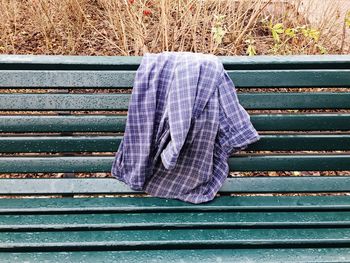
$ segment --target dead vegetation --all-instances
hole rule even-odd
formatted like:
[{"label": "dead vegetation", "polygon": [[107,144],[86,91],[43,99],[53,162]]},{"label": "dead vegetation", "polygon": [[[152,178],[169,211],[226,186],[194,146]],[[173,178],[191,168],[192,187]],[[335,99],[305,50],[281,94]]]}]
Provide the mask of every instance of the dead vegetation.
[{"label": "dead vegetation", "polygon": [[338,30],[343,20],[333,7],[331,0],[327,3],[329,7],[322,20],[315,24],[311,24],[307,17],[308,10],[301,9],[300,4],[301,0],[280,1],[264,0],[166,0],[162,1],[152,0],[59,0],[1,0],[0,9],[0,31],[0,54],[21,54],[102,55],[112,56],[117,55],[127,56],[142,55],[146,52],[159,52],[164,50],[200,52],[226,56],[230,55],[261,54],[332,54],[349,53],[349,38]]}]

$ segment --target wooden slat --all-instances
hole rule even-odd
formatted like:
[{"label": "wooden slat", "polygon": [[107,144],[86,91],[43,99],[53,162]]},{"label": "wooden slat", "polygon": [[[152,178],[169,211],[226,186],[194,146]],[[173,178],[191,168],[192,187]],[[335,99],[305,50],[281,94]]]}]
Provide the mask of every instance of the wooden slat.
[{"label": "wooden slat", "polygon": [[256,228],[267,227],[283,227],[287,228],[298,227],[350,227],[350,211],[323,211],[319,212],[311,211],[281,211],[267,212],[261,211],[257,212],[243,211],[232,213],[227,212],[215,213],[211,211],[205,212],[177,212],[121,213],[103,213],[59,214],[36,214],[0,215],[0,231],[32,231],[55,230],[65,231],[70,230],[78,230],[82,231],[86,230],[121,229],[154,229],[165,228],[172,229],[185,228],[189,229],[208,228],[235,228],[240,227],[245,228],[252,227]]},{"label": "wooden slat", "polygon": [[[0,132],[124,132],[127,116],[97,115],[54,116],[39,115],[0,115]],[[337,113],[335,114],[250,114],[251,121],[256,129],[260,131],[350,131],[350,114]]]},{"label": "wooden slat", "polygon": [[[172,213],[177,212],[216,212],[217,215],[223,212],[235,212],[244,211],[255,212],[292,211],[312,211],[317,212],[334,211],[350,211],[350,196],[346,195],[289,196],[284,195],[280,196],[218,196],[209,202],[198,204],[194,204],[174,199],[151,197],[142,198],[134,197],[117,197],[95,198],[88,197],[72,198],[50,198],[46,197],[42,198],[20,198],[0,199],[0,215],[39,214],[74,214],[97,213],[148,213],[153,212],[157,213],[162,212]],[[43,179],[16,179],[20,180],[38,180],[45,180]],[[12,180],[10,179],[0,179],[3,180]],[[66,180],[75,180],[73,179],[63,179]],[[97,179],[101,181],[106,179]],[[60,180],[58,179],[49,179],[52,180]]]},{"label": "wooden slat", "polygon": [[[39,70],[0,70],[0,87],[3,88],[132,88],[136,71],[119,70],[118,71],[106,70],[101,71],[81,70]],[[350,87],[350,69],[286,69],[284,70],[228,70],[227,72],[237,88],[250,87]]]},{"label": "wooden slat", "polygon": [[0,110],[127,110],[130,98],[130,94],[57,94],[0,94]]},{"label": "wooden slat", "polygon": [[0,232],[0,251],[45,251],[103,250],[110,249],[116,250],[145,249],[166,249],[213,248],[244,248],[284,247],[288,248],[295,247],[332,247],[336,246],[340,247],[349,246],[350,242],[350,228],[314,228],[272,229],[239,229],[191,229],[190,234],[188,229],[179,229],[139,230],[130,230],[120,231],[116,230],[96,231],[58,231],[36,232]]},{"label": "wooden slat", "polygon": [[350,87],[350,70],[313,70],[287,70],[268,70],[227,71],[230,77],[237,88],[250,87]]},{"label": "wooden slat", "polygon": [[[244,156],[236,155],[228,159],[229,166],[231,171],[274,171],[278,170],[285,171],[293,171],[297,170],[310,171],[318,171],[331,170],[339,171],[350,170],[350,155],[346,154],[328,155],[324,154],[314,155],[304,155],[259,155],[255,156],[249,155]],[[61,172],[110,172],[114,157],[94,156],[76,156],[72,157],[0,157],[0,173],[22,173]]]},{"label": "wooden slat", "polygon": [[[16,137],[4,136],[0,138],[0,146],[1,152],[6,153],[35,152],[116,152],[123,137],[121,136],[48,136]],[[245,150],[248,151],[259,151],[266,150],[270,151],[281,150],[305,151],[336,150],[350,150],[350,135],[291,135],[278,134],[274,135],[261,135],[261,139],[257,142],[248,146]]]},{"label": "wooden slat", "polygon": [[306,92],[298,93],[287,92],[289,93],[254,93],[246,94],[248,93],[238,94],[239,99],[243,107],[247,109],[332,109],[341,108],[348,109],[350,106],[350,93],[332,93],[324,92],[320,93],[316,92],[310,93]]},{"label": "wooden slat", "polygon": [[[73,115],[65,116],[25,115],[2,115],[0,118],[0,132],[124,132],[127,118],[126,116],[96,115]],[[349,121],[350,119],[350,113],[349,115]]]},{"label": "wooden slat", "polygon": [[288,262],[292,257],[295,262],[343,262],[350,257],[350,248],[336,248],[278,248],[250,249],[184,249],[178,250],[174,249],[170,250],[142,250],[120,251],[85,251],[63,252],[34,252],[0,253],[0,260],[3,262],[11,262],[14,257],[21,262],[57,262],[61,261],[68,262],[128,262],[133,263],[146,262],[151,258],[153,263],[158,263],[162,262],[175,263],[181,262],[185,263],[202,262],[235,262],[239,263],[252,262]]},{"label": "wooden slat", "polygon": [[112,71],[111,70],[105,71],[92,71],[86,70],[84,71],[70,70],[0,70],[0,87],[5,88],[131,88],[133,85],[133,81],[135,77],[136,71],[128,71],[124,70]]},{"label": "wooden slat", "polygon": [[[301,192],[350,192],[350,176],[321,176],[304,176],[300,177],[228,177],[219,192],[222,193],[258,193]],[[111,178],[87,178],[65,179],[51,178],[29,179],[0,179],[0,194],[87,194],[134,193],[144,193],[141,191],[136,191],[131,189],[126,185],[113,177]]]},{"label": "wooden slat", "polygon": [[350,135],[291,135],[278,134],[274,135],[261,135],[261,139],[257,142],[248,146],[245,150],[252,151],[250,150],[259,151],[265,150],[270,151],[315,151],[328,150],[332,151],[339,150],[350,150]]},{"label": "wooden slat", "polygon": [[332,131],[350,131],[350,114],[344,114],[340,113],[332,114],[302,114],[250,114],[251,121],[257,130],[266,131]]},{"label": "wooden slat", "polygon": [[121,136],[47,136],[43,137],[0,137],[0,146],[1,152],[13,153],[16,152],[86,152],[116,152],[123,137]]},{"label": "wooden slat", "polygon": [[313,155],[315,154],[306,155],[300,154],[290,155],[286,155],[282,154],[280,155],[240,156],[232,157],[228,159],[230,170],[235,171],[282,171],[290,171],[297,170],[308,171],[337,171],[350,170],[350,155],[346,154],[333,154],[329,155],[325,154]]},{"label": "wooden slat", "polygon": [[257,69],[266,69],[264,70],[273,69],[349,69],[350,65],[350,55],[284,55],[282,56],[260,55],[258,56],[249,57],[247,56],[218,56],[224,65],[225,69],[229,70],[230,69],[234,70],[241,69],[248,69],[252,70]]},{"label": "wooden slat", "polygon": [[[4,110],[8,111],[13,110],[127,110],[130,99],[130,94],[40,94],[0,94],[0,110]],[[242,93],[238,94],[240,102],[244,108],[249,109],[337,109],[341,108],[350,109],[350,93],[318,93]]]},{"label": "wooden slat", "polygon": [[[134,69],[138,67],[143,56],[73,56],[41,55],[0,55],[0,69],[20,69],[24,70],[37,69],[78,69],[80,70],[87,69],[101,70],[110,69]],[[350,65],[350,55],[296,55],[274,56],[265,56],[260,56],[249,57],[245,56],[217,56],[226,67],[234,69],[247,69],[245,68],[262,69],[301,68],[330,69],[340,69],[338,68],[348,69]]]},{"label": "wooden slat", "polygon": [[[0,69],[3,70],[97,70],[128,70],[126,69],[136,70],[140,63],[143,56],[72,56],[66,55],[62,56],[56,55],[0,55]],[[341,56],[342,57],[330,57],[328,62],[335,61],[341,61],[346,62],[346,58]]]},{"label": "wooden slat", "polygon": [[[62,56],[52,55],[0,55],[0,70],[7,70],[82,70],[136,70],[141,62],[142,56],[72,56],[66,55]],[[217,56],[222,62],[226,68],[235,70],[242,69],[349,69],[350,65],[350,55],[286,55],[282,56],[260,55],[251,57],[243,56]]]}]

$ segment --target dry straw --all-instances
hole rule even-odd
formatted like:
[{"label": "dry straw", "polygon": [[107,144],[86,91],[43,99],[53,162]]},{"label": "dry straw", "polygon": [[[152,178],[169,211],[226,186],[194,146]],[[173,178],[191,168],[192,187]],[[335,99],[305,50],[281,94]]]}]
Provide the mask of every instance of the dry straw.
[{"label": "dry straw", "polygon": [[25,1],[11,0],[0,0],[0,31],[0,53],[7,54],[121,55],[141,55],[145,52],[176,51],[188,51],[210,53],[218,55],[293,54],[349,53],[349,38],[346,33],[343,21],[345,14],[339,14],[330,0],[321,6],[324,13],[320,21],[312,21],[311,17],[316,5],[311,4],[311,8],[306,8],[302,0],[277,1],[269,0],[93,0],[29,0]]}]

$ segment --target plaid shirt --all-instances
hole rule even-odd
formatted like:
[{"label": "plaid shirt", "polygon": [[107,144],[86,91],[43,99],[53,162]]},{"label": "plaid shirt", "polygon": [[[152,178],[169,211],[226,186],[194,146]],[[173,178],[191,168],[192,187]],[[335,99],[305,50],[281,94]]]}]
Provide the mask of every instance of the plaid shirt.
[{"label": "plaid shirt", "polygon": [[222,64],[216,56],[209,54],[186,52],[172,52],[166,51],[161,53],[147,53],[143,56],[140,66],[137,70],[128,111],[125,133],[115,157],[111,171],[113,176],[125,183],[133,190],[141,190],[153,196],[164,198],[172,198],[193,203],[200,203],[212,200],[223,184],[229,173],[228,157],[233,153],[246,148],[250,144],[260,139],[260,137],[250,121],[250,116],[239,103],[233,83],[224,69]]}]

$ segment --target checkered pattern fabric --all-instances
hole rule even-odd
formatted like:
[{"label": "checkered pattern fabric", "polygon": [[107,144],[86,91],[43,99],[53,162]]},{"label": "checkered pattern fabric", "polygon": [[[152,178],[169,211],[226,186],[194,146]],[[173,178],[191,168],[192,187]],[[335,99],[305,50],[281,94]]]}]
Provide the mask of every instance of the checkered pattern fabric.
[{"label": "checkered pattern fabric", "polygon": [[128,185],[131,189],[144,191],[152,196],[163,198],[172,198],[196,204],[211,201],[223,184],[229,173],[228,158],[231,154],[247,148],[249,144],[257,141],[261,138],[250,121],[250,117],[244,108],[239,103],[234,85],[224,68],[222,63],[216,56],[209,54],[186,52],[172,52],[167,51],[160,53],[146,53],[143,57],[135,78],[129,106],[125,133],[115,157],[111,171],[113,176]]}]

